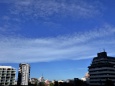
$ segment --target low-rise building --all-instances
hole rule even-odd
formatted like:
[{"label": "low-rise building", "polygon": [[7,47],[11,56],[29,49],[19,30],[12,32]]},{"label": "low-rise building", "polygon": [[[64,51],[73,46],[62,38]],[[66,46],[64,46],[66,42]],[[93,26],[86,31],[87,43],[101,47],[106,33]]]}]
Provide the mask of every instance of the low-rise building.
[{"label": "low-rise building", "polygon": [[37,78],[31,78],[30,83],[33,85],[37,85],[39,82]]}]

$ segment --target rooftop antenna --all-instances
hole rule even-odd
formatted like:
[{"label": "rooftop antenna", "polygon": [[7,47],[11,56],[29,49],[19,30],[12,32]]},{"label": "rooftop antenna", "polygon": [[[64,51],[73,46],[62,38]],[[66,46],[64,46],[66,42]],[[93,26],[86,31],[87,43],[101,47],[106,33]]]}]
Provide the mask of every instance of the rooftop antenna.
[{"label": "rooftop antenna", "polygon": [[102,50],[105,52],[105,49]]}]

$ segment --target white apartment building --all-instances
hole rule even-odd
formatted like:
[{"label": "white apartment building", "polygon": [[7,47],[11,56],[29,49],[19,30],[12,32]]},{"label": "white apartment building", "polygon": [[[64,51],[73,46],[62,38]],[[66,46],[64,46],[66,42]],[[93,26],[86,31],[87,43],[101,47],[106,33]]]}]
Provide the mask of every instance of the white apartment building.
[{"label": "white apartment building", "polygon": [[89,78],[89,82],[90,86],[104,86],[106,81],[107,80],[111,80],[114,84],[114,86],[115,86],[115,57],[111,57],[106,55],[108,54],[104,51],[105,52],[101,52],[97,54],[97,57],[94,57],[92,62],[90,66],[88,67],[89,69],[89,76],[90,74]]},{"label": "white apartment building", "polygon": [[9,85],[15,85],[15,79],[16,75],[15,77],[16,73],[16,69],[10,66],[0,66],[0,85],[6,85],[4,86]]},{"label": "white apartment building", "polygon": [[28,85],[30,77],[30,65],[29,64],[21,63],[23,64],[19,64],[18,78],[18,83],[16,84],[21,85]]}]

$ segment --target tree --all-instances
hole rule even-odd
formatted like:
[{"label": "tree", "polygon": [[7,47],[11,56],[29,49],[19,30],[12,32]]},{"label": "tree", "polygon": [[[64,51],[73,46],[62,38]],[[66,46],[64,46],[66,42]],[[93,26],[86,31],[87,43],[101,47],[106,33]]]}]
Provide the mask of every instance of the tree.
[{"label": "tree", "polygon": [[52,83],[50,83],[50,86],[54,86],[54,84]]},{"label": "tree", "polygon": [[38,86],[45,86],[45,83],[44,82],[40,82],[39,84],[38,82]]}]

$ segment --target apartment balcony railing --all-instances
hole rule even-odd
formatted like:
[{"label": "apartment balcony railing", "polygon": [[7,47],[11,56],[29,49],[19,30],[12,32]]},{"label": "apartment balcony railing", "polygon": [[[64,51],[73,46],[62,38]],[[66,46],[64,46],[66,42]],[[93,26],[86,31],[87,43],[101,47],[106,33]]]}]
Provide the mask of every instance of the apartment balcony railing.
[{"label": "apartment balcony railing", "polygon": [[108,73],[115,74],[115,71],[96,71],[94,72],[90,72],[90,74],[101,74]]},{"label": "apartment balcony railing", "polygon": [[115,68],[111,67],[104,67],[100,68],[97,68],[89,69],[89,71],[95,71],[107,69],[110,70],[115,70]]},{"label": "apartment balcony railing", "polygon": [[101,77],[115,77],[115,75],[93,75],[95,76],[90,76],[90,78],[94,78]]},{"label": "apartment balcony railing", "polygon": [[11,72],[11,74],[15,74],[17,72]]},{"label": "apartment balcony railing", "polygon": [[[89,81],[106,81],[106,79],[92,79]],[[108,79],[114,81],[115,81],[115,79]]]},{"label": "apartment balcony railing", "polygon": [[11,75],[6,75],[6,77],[11,77]]}]

